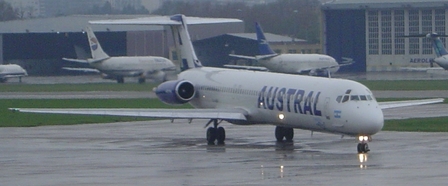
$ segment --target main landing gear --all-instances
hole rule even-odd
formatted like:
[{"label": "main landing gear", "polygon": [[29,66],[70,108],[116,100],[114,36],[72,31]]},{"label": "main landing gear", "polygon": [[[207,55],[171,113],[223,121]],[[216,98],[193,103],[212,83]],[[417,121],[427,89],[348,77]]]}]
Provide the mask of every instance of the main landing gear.
[{"label": "main landing gear", "polygon": [[124,77],[120,76],[118,76],[117,79],[117,83],[122,84],[124,83]]},{"label": "main landing gear", "polygon": [[292,142],[292,140],[294,136],[294,130],[293,128],[283,127],[277,126],[275,130],[275,136],[277,140],[277,142],[282,142],[284,138],[286,141],[287,142]]},{"label": "main landing gear", "polygon": [[226,144],[224,142],[226,137],[225,134],[225,129],[222,127],[218,127],[218,126],[221,121],[217,122],[219,121],[216,119],[212,119],[206,124],[205,128],[213,122],[213,127],[209,127],[207,130],[206,134],[206,138],[208,143],[208,145],[215,145],[215,142],[216,140],[218,145],[222,145]]},{"label": "main landing gear", "polygon": [[370,151],[369,147],[368,146],[367,142],[371,141],[371,137],[369,136],[359,136],[358,138],[359,142],[357,146],[357,149],[358,153],[366,153]]}]

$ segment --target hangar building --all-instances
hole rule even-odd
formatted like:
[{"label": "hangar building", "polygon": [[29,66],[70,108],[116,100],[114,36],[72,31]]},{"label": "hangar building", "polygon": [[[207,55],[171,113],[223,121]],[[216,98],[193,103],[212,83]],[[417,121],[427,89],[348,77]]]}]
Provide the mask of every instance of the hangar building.
[{"label": "hangar building", "polygon": [[[62,61],[62,57],[83,59],[91,57],[87,37],[83,30],[88,24],[89,20],[123,19],[149,16],[147,15],[76,15],[74,16],[68,16],[10,21],[0,22],[0,64],[17,64],[25,68],[30,75],[56,75],[69,73],[61,68],[64,66],[79,65]],[[140,26],[118,25],[91,25],[91,26],[104,50],[111,56],[141,56],[150,55],[168,57],[170,56],[170,48],[173,44],[171,31],[165,29],[161,26]],[[224,24],[192,25],[189,28],[192,40],[198,40],[226,33],[239,33],[244,31],[244,23],[226,23]]]},{"label": "hangar building", "polygon": [[[323,37],[322,41],[324,53],[339,59],[342,57],[354,58],[355,64],[345,67],[345,71],[354,72],[377,71],[398,71],[404,69],[401,67],[430,67],[430,62],[435,56],[430,40],[426,38],[403,38],[398,36],[428,33],[435,32],[439,34],[444,34],[448,33],[447,27],[448,21],[448,0],[443,0],[333,0],[322,5],[323,17]],[[445,38],[442,38],[443,43],[446,45]]]}]

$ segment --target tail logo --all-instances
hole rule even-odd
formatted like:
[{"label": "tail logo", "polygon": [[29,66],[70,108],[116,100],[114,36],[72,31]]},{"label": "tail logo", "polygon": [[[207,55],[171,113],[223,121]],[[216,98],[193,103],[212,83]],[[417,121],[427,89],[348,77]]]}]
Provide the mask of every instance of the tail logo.
[{"label": "tail logo", "polygon": [[98,40],[95,38],[91,38],[90,41],[90,45],[91,49],[95,51],[96,50],[98,49]]}]

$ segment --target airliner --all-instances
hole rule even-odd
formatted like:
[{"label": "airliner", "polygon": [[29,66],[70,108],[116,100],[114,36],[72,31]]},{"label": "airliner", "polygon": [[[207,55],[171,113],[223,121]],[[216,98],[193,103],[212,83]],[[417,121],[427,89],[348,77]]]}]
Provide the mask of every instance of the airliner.
[{"label": "airliner", "polygon": [[443,102],[442,98],[421,100],[389,102],[378,103],[371,92],[366,86],[354,81],[343,79],[302,75],[295,75],[269,72],[207,67],[202,66],[195,53],[187,27],[188,24],[200,24],[225,22],[229,23],[242,22],[237,19],[185,17],[184,15],[174,15],[170,17],[166,16],[134,19],[94,21],[90,24],[150,25],[166,25],[171,26],[176,46],[181,52],[181,60],[185,70],[178,75],[178,79],[164,82],[157,86],[154,90],[159,99],[168,104],[175,105],[189,103],[196,109],[89,109],[79,108],[75,109],[33,108],[9,108],[13,111],[43,113],[131,116],[139,117],[177,119],[207,119],[206,141],[211,145],[218,144],[224,144],[226,136],[225,129],[218,125],[223,121],[238,125],[275,125],[275,138],[277,142],[292,141],[294,136],[294,129],[300,129],[330,133],[347,136],[353,136],[359,139],[357,149],[359,153],[365,153],[369,151],[368,142],[372,140],[372,136],[381,130],[384,124],[384,117],[381,109]]},{"label": "airliner", "polygon": [[16,64],[6,64],[4,65],[0,65],[0,83],[4,83],[6,82],[8,78],[19,78],[20,83],[21,82],[21,78],[28,75],[26,70],[24,69],[20,66]]},{"label": "airliner", "polygon": [[91,28],[87,26],[86,30],[91,52],[93,58],[85,60],[64,58],[63,59],[67,61],[84,63],[88,63],[94,69],[84,68],[70,68],[64,67],[64,69],[82,71],[103,73],[103,78],[108,79],[115,79],[119,83],[124,83],[124,77],[138,77],[138,83],[144,83],[147,78],[162,82],[167,80],[167,73],[171,72],[175,75],[176,68],[173,62],[163,57],[149,56],[125,56],[111,57],[104,52],[99,42]]},{"label": "airliner", "polygon": [[259,23],[257,21],[255,24],[258,45],[259,51],[259,55],[255,56],[249,56],[230,54],[230,56],[244,59],[255,60],[259,62],[263,67],[250,66],[234,65],[223,65],[226,67],[240,69],[257,70],[293,74],[302,74],[322,76],[327,76],[334,73],[339,70],[340,66],[348,65],[352,63],[352,61],[346,61],[340,65],[333,57],[327,55],[319,54],[279,54],[274,52],[270,46]]},{"label": "airliner", "polygon": [[[439,37],[448,37],[448,35],[442,35],[432,32],[434,33],[422,34],[412,35],[400,36],[403,37],[409,38],[418,37],[425,37],[431,40],[432,41],[434,50],[436,54],[436,58],[433,59],[433,61],[445,70],[448,70],[448,53]],[[434,68],[431,60],[431,68],[406,68],[404,69],[417,70],[426,70]]]}]

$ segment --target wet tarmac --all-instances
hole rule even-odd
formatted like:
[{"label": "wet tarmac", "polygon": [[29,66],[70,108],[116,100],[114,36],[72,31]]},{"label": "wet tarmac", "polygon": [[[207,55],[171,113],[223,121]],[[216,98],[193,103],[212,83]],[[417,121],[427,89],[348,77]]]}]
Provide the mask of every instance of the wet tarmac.
[{"label": "wet tarmac", "polygon": [[[156,121],[77,125],[73,126],[51,126],[28,128],[0,128],[0,181],[1,185],[126,185],[300,185],[443,185],[448,183],[448,173],[446,169],[448,158],[448,142],[446,133],[379,132],[369,144],[371,152],[359,155],[355,152],[357,142],[354,138],[322,133],[313,133],[302,130],[295,130],[295,143],[275,143],[273,126],[237,126],[223,122],[227,135],[226,146],[206,146],[204,126],[207,120],[195,120],[189,125],[186,120],[176,120],[172,123],[166,119]],[[401,108],[387,110],[384,114],[386,118],[404,118],[422,114],[442,116],[448,115],[446,104],[437,104],[414,109]],[[99,93],[102,97],[113,98],[126,96],[137,98],[144,95],[136,92],[62,92],[49,95],[54,98],[96,98]],[[447,91],[374,91],[375,97],[445,97]],[[33,93],[18,93],[14,95],[0,92],[0,99],[46,98],[47,94]],[[53,82],[52,78],[43,78],[36,80],[23,79],[24,83],[34,83]],[[61,83],[72,82],[71,77],[66,77],[54,82]],[[74,82],[88,83],[89,77]],[[367,76],[357,78],[373,78]],[[109,80],[103,80],[112,83],[116,83]]]},{"label": "wet tarmac", "polygon": [[166,120],[159,121],[65,126],[51,126],[31,128],[0,128],[0,178],[2,185],[144,185],[301,185],[443,185],[448,183],[448,173],[446,169],[448,158],[448,142],[446,133],[379,132],[369,144],[371,153],[358,155],[356,151],[356,142],[355,138],[319,133],[314,133],[312,137],[310,131],[296,130],[295,143],[276,143],[274,137],[274,126],[239,126],[223,123],[226,130],[227,138],[225,146],[210,146],[205,144],[205,120],[196,120],[189,124],[184,120],[177,120],[173,123]]}]

